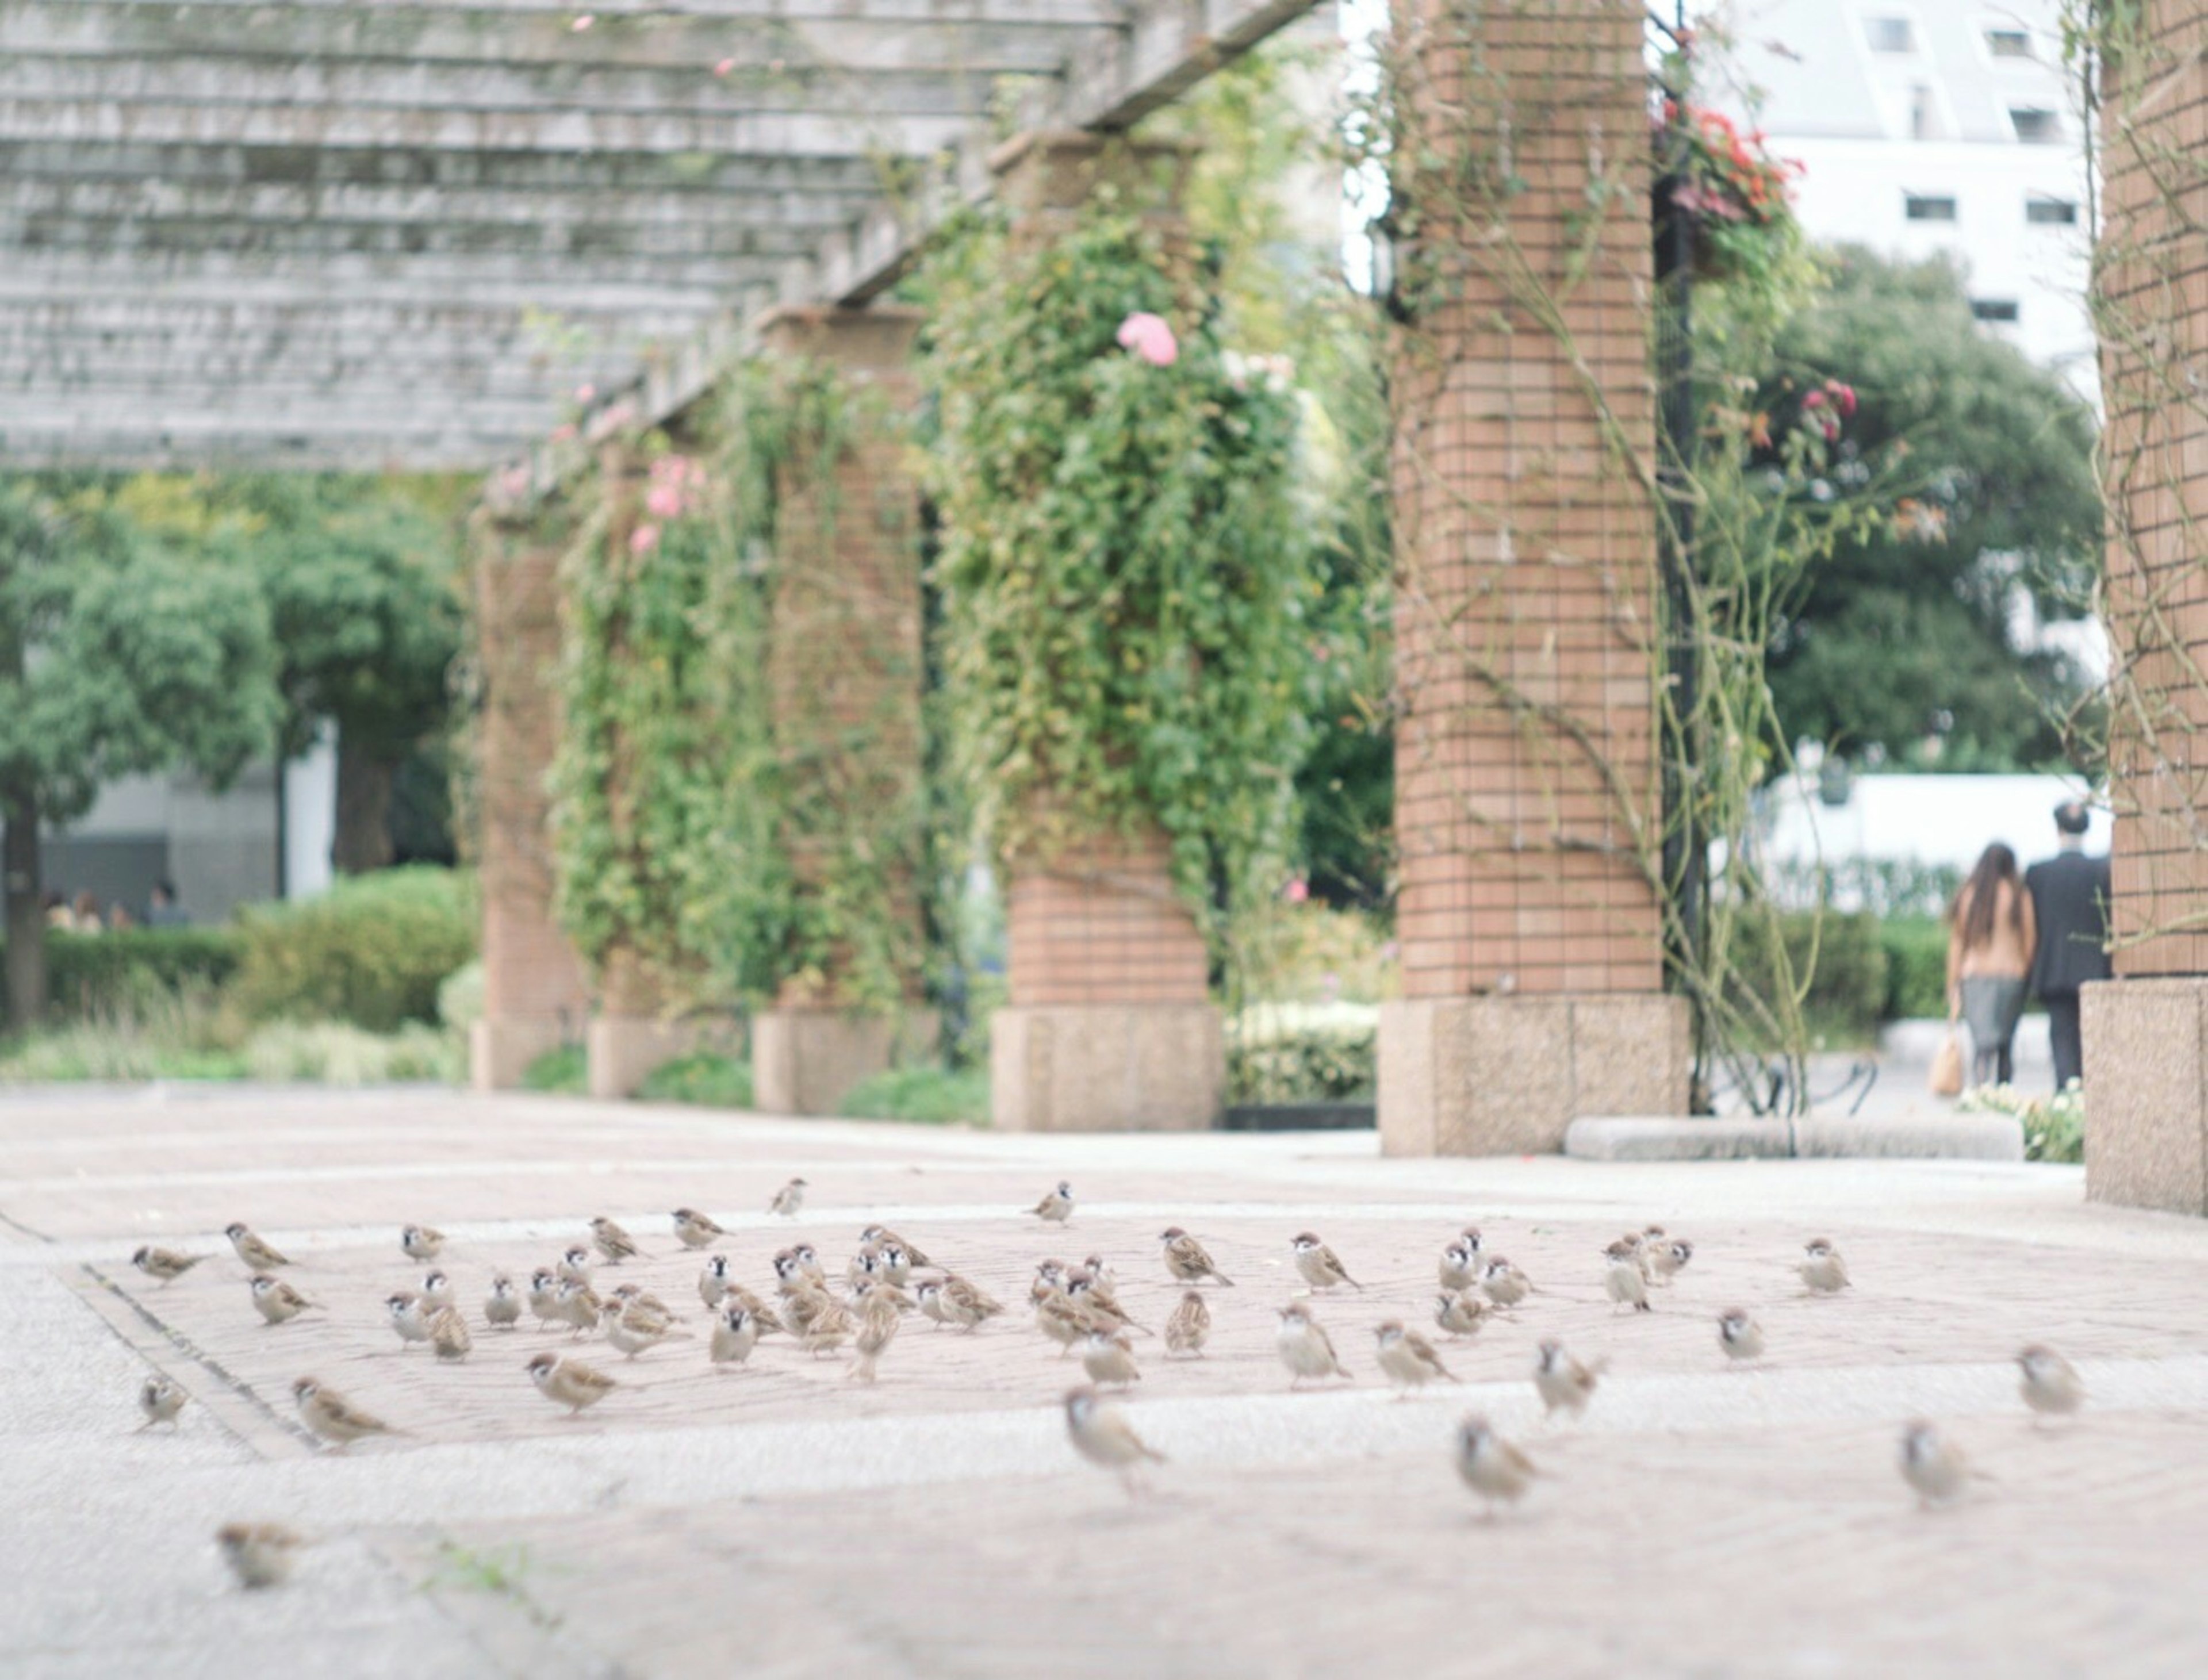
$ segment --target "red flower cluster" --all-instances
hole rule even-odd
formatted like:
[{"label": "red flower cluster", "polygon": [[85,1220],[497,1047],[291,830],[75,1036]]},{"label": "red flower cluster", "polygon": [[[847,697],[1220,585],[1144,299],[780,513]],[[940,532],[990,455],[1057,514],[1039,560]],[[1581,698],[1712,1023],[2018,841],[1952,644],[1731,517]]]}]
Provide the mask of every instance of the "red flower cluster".
[{"label": "red flower cluster", "polygon": [[1665,99],[1655,139],[1659,157],[1672,156],[1671,147],[1683,142],[1682,177],[1672,187],[1672,202],[1689,213],[1728,221],[1768,223],[1785,212],[1791,177],[1803,172],[1799,162],[1773,159],[1763,149],[1766,137],[1760,129],[1743,136],[1731,118],[1718,111],[1689,105],[1683,109],[1675,99]]},{"label": "red flower cluster", "polygon": [[1828,442],[1838,441],[1845,419],[1854,417],[1857,405],[1857,396],[1851,386],[1835,379],[1827,379],[1821,387],[1806,393],[1801,404],[1806,417],[1819,429]]}]

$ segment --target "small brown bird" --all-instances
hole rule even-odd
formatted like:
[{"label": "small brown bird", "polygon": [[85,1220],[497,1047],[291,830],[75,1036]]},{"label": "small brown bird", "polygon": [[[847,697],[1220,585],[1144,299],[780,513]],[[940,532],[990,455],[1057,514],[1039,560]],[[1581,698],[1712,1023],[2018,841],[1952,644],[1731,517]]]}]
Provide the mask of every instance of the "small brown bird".
[{"label": "small brown bird", "polygon": [[557,1318],[571,1326],[573,1341],[598,1329],[605,1311],[605,1304],[587,1284],[566,1280],[556,1286],[553,1301]]},{"label": "small brown bird", "polygon": [[531,1311],[538,1318],[540,1329],[567,1321],[556,1299],[561,1281],[554,1271],[547,1269],[539,1269],[531,1273],[526,1298]]},{"label": "small brown bird", "polygon": [[785,1217],[795,1218],[801,1209],[807,1183],[802,1177],[793,1177],[770,1199],[769,1212]]},{"label": "small brown bird", "polygon": [[[1003,1305],[963,1278],[953,1273],[939,1280],[924,1281],[920,1286],[921,1310],[941,1323],[952,1325],[969,1333],[990,1318],[1003,1313]],[[935,1305],[931,1312],[929,1306],[931,1298]]]},{"label": "small brown bird", "polygon": [[825,1288],[827,1281],[825,1271],[812,1245],[800,1241],[789,1251],[799,1269],[816,1284]]},{"label": "small brown bird", "polygon": [[517,1327],[521,1315],[522,1303],[513,1278],[503,1270],[494,1275],[483,1308],[486,1323],[494,1329],[511,1330]]},{"label": "small brown bird", "polygon": [[903,1251],[912,1266],[920,1269],[932,1269],[935,1263],[915,1245],[898,1233],[882,1225],[873,1223],[861,1232],[861,1241],[899,1247]]},{"label": "small brown bird", "polygon": [[655,1298],[641,1292],[629,1299],[616,1315],[606,1317],[604,1327],[607,1341],[630,1359],[671,1338],[689,1336],[689,1332],[678,1327],[663,1304]]},{"label": "small brown bird", "polygon": [[410,1258],[424,1263],[435,1260],[447,1239],[441,1232],[425,1225],[408,1224],[402,1227],[399,1245]]},{"label": "small brown bird", "polygon": [[1059,1346],[1061,1358],[1099,1324],[1099,1319],[1086,1308],[1063,1293],[1052,1293],[1044,1296],[1035,1303],[1035,1321],[1039,1330]]},{"label": "small brown bird", "polygon": [[1483,1326],[1488,1313],[1487,1304],[1468,1291],[1443,1292],[1437,1295],[1435,1321],[1438,1328],[1454,1339],[1475,1335]]},{"label": "small brown bird", "polygon": [[1653,1311],[1647,1293],[1647,1279],[1639,1250],[1625,1241],[1612,1242],[1605,1250],[1605,1293],[1614,1305],[1629,1306],[1638,1313]]},{"label": "small brown bird", "polygon": [[1133,1321],[1120,1305],[1112,1287],[1083,1268],[1067,1275],[1065,1291],[1069,1299],[1113,1326],[1148,1336],[1155,1333]]},{"label": "small brown bird", "polygon": [[433,1307],[452,1305],[453,1299],[453,1286],[447,1274],[438,1269],[433,1269],[424,1276],[420,1293],[424,1300]]},{"label": "small brown bird", "polygon": [[699,1276],[697,1289],[701,1302],[710,1311],[717,1310],[730,1281],[732,1264],[727,1255],[717,1253],[708,1257]]},{"label": "small brown bird", "polygon": [[624,1228],[609,1218],[600,1215],[593,1217],[590,1222],[592,1242],[609,1263],[618,1264],[626,1259],[638,1257],[641,1251],[634,1240]]},{"label": "small brown bird", "polygon": [[177,1427],[178,1416],[189,1397],[180,1386],[165,1376],[157,1374],[146,1379],[139,1390],[138,1401],[146,1421],[140,1426],[141,1431],[165,1423]]},{"label": "small brown bird", "polygon": [[1291,1240],[1296,1269],[1314,1291],[1331,1289],[1345,1283],[1361,1291],[1364,1287],[1349,1276],[1335,1253],[1313,1233],[1303,1232]]},{"label": "small brown bird", "polygon": [[1048,1295],[1063,1295],[1065,1292],[1066,1270],[1062,1262],[1047,1258],[1038,1263],[1029,1289],[1030,1305],[1037,1305]]},{"label": "small brown bird", "polygon": [[721,1310],[711,1334],[709,1347],[709,1359],[714,1365],[741,1365],[747,1361],[757,1343],[759,1329],[752,1313],[741,1304],[732,1303]]},{"label": "small brown bird", "polygon": [[1082,1387],[1068,1391],[1064,1401],[1069,1439],[1075,1449],[1094,1464],[1119,1473],[1131,1496],[1141,1491],[1140,1471],[1145,1462],[1163,1463],[1167,1460],[1143,1443],[1118,1407],[1101,1396],[1094,1388]]},{"label": "small brown bird", "polygon": [[387,1424],[351,1404],[345,1396],[312,1377],[300,1377],[292,1385],[295,1401],[303,1421],[312,1432],[341,1451],[356,1440],[373,1436],[399,1433]]},{"label": "small brown bird", "polygon": [[1732,1308],[1722,1314],[1718,1320],[1720,1346],[1729,1358],[1737,1361],[1747,1361],[1760,1358],[1765,1350],[1764,1332],[1745,1309]]},{"label": "small brown bird", "polygon": [[437,1359],[455,1363],[467,1357],[471,1349],[471,1336],[459,1311],[453,1305],[436,1307],[429,1315],[427,1323],[430,1344]]},{"label": "small brown bird", "polygon": [[1478,1251],[1461,1239],[1445,1245],[1437,1266],[1439,1287],[1452,1293],[1476,1287],[1480,1263]]},{"label": "small brown bird", "polygon": [[1100,1326],[1090,1331],[1083,1345],[1083,1365],[1095,1385],[1127,1387],[1141,1379],[1141,1373],[1134,1358],[1131,1342],[1124,1332],[1116,1332]]},{"label": "small brown bird", "polygon": [[675,1235],[685,1248],[699,1249],[710,1246],[714,1240],[725,1235],[724,1229],[707,1215],[694,1209],[685,1207],[675,1209],[671,1215]]},{"label": "small brown bird", "polygon": [[911,1257],[901,1244],[893,1239],[882,1239],[875,1244],[877,1275],[891,1285],[902,1287],[909,1282],[913,1270]]},{"label": "small brown bird", "polygon": [[289,1284],[263,1273],[255,1275],[249,1283],[253,1303],[269,1328],[284,1323],[304,1311],[319,1307],[319,1304],[306,1298]]},{"label": "small brown bird", "polygon": [[809,1312],[799,1337],[800,1347],[814,1356],[838,1349],[855,1335],[859,1326],[853,1314],[842,1305],[821,1292],[809,1298]]},{"label": "small brown bird", "polygon": [[427,1305],[417,1293],[408,1291],[394,1293],[386,1298],[387,1315],[393,1329],[405,1347],[427,1341],[429,1337]]},{"label": "small brown bird", "polygon": [[1522,1271],[1506,1257],[1497,1255],[1489,1257],[1481,1273],[1480,1287],[1490,1301],[1498,1307],[1508,1309],[1521,1304],[1533,1290],[1530,1281]]},{"label": "small brown bird", "polygon": [[569,1418],[579,1417],[584,1409],[598,1402],[619,1385],[616,1380],[573,1358],[543,1352],[529,1360],[526,1370],[539,1392],[555,1403],[567,1407]]},{"label": "small brown bird", "polygon": [[1029,1211],[1030,1215],[1047,1222],[1063,1225],[1069,1221],[1074,1209],[1074,1198],[1068,1181],[1059,1181],[1053,1190],[1043,1197]]},{"label": "small brown bird", "polygon": [[1176,1226],[1167,1227],[1161,1235],[1164,1263],[1170,1275],[1177,1281],[1191,1285],[1209,1278],[1224,1287],[1233,1287],[1231,1281],[1218,1271],[1212,1259],[1200,1241]]},{"label": "small brown bird", "polygon": [[2085,1386],[2079,1372],[2064,1357],[2043,1345],[2034,1344],[2021,1350],[2016,1359],[2021,1372],[2020,1389],[2023,1399],[2034,1413],[2042,1416],[2076,1414],[2086,1400]]},{"label": "small brown bird", "polygon": [[1797,1269],[1810,1293],[1834,1293],[1851,1286],[1840,1252],[1826,1239],[1811,1239],[1804,1247],[1803,1258]]},{"label": "small brown bird", "polygon": [[297,1533],[280,1524],[231,1522],[219,1530],[216,1537],[219,1546],[243,1587],[251,1590],[270,1587],[287,1580],[293,1566],[297,1551],[309,1543]]},{"label": "small brown bird", "polygon": [[871,1383],[876,1380],[878,1359],[897,1335],[903,1317],[894,1299],[878,1287],[868,1290],[860,1306],[858,1329],[853,1341],[855,1356],[846,1378]]},{"label": "small brown bird", "polygon": [[242,1221],[227,1226],[225,1232],[239,1259],[256,1272],[270,1272],[291,1263],[286,1257],[253,1232]]},{"label": "small brown bird", "polygon": [[208,1257],[201,1255],[187,1255],[159,1247],[148,1245],[138,1247],[132,1257],[132,1263],[143,1273],[166,1285]]},{"label": "small brown bird", "polygon": [[783,1321],[758,1293],[741,1283],[731,1281],[726,1287],[717,1305],[723,1310],[731,1305],[741,1305],[751,1315],[760,1335],[787,1333]]},{"label": "small brown bird", "polygon": [[1164,1328],[1164,1341],[1169,1354],[1193,1353],[1201,1356],[1210,1331],[1211,1314],[1201,1293],[1192,1288],[1185,1292],[1180,1302],[1168,1318]]},{"label": "small brown bird", "polygon": [[1666,1283],[1671,1282],[1692,1259],[1694,1250],[1691,1241],[1681,1238],[1656,1245],[1650,1256],[1651,1263],[1657,1276]]},{"label": "small brown bird", "polygon": [[1415,1389],[1436,1380],[1455,1383],[1458,1380],[1444,1365],[1434,1348],[1421,1334],[1407,1329],[1401,1322],[1393,1320],[1382,1323],[1376,1329],[1377,1361],[1383,1374],[1398,1388],[1398,1399],[1407,1397]]},{"label": "small brown bird", "polygon": [[1591,1365],[1583,1364],[1569,1353],[1558,1341],[1546,1340],[1539,1344],[1539,1356],[1533,1380],[1545,1406],[1545,1414],[1551,1417],[1561,1408],[1575,1416],[1583,1414],[1607,1361],[1599,1359]]},{"label": "small brown bird", "polygon": [[1497,1502],[1515,1503],[1528,1491],[1534,1479],[1541,1473],[1522,1451],[1495,1433],[1485,1417],[1475,1414],[1466,1417],[1458,1426],[1455,1464],[1461,1479],[1485,1501],[1486,1516],[1491,1519]]},{"label": "small brown bird", "polygon": [[1352,1374],[1341,1362],[1326,1331],[1300,1303],[1293,1303],[1280,1311],[1275,1347],[1282,1363],[1292,1373],[1292,1388],[1299,1386],[1302,1381],[1337,1376],[1353,1381]]},{"label": "small brown bird", "polygon": [[1946,1439],[1932,1423],[1920,1419],[1907,1425],[1900,1439],[1899,1464],[1900,1473],[1919,1496],[1920,1508],[1929,1509],[1951,1503],[1964,1497],[1972,1479],[1992,1479],[1971,1467],[1961,1449]]}]

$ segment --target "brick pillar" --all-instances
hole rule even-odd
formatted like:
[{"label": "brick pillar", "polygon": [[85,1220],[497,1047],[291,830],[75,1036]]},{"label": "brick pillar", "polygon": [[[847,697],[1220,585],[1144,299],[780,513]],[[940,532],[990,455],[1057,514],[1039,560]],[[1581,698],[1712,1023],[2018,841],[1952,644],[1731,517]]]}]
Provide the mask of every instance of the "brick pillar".
[{"label": "brick pillar", "polygon": [[548,836],[545,779],[558,724],[554,676],[559,654],[556,537],[484,515],[477,525],[474,575],[482,693],[477,785],[485,1011],[471,1033],[471,1077],[476,1089],[512,1089],[535,1057],[579,1036],[587,1005],[580,963],[552,916],[554,876]]},{"label": "brick pillar", "polygon": [[[913,796],[922,767],[922,615],[917,529],[919,500],[903,437],[891,426],[864,425],[835,469],[831,505],[807,471],[791,471],[777,488],[778,547],[769,672],[777,741],[800,758],[819,753],[835,765],[838,786],[822,796],[852,807],[873,801],[886,807]],[[914,995],[888,1014],[852,1009],[831,972],[819,987],[791,985],[753,1024],[755,1106],[771,1113],[834,1114],[854,1087],[898,1062],[929,1059],[939,1038],[937,1019]],[[917,309],[882,304],[865,309],[778,309],[759,323],[760,342],[768,354],[828,363],[855,393],[878,393],[893,413],[909,412],[920,397],[909,357],[922,316]],[[841,744],[854,730],[864,735],[869,763],[854,764]],[[917,945],[920,907],[916,885],[903,909]],[[792,860],[801,879],[808,864],[801,854]]]},{"label": "brick pillar", "polygon": [[[1635,819],[1654,826],[1658,798],[1652,656],[1656,538],[1646,477],[1654,467],[1656,406],[1647,358],[1652,286],[1641,9],[1631,0],[1531,0],[1470,9],[1430,0],[1397,0],[1398,39],[1407,55],[1395,96],[1412,138],[1445,162],[1410,178],[1419,233],[1396,249],[1396,273],[1414,312],[1395,345],[1393,479],[1397,563],[1399,932],[1406,996],[1383,1007],[1378,1121],[1388,1154],[1478,1154],[1554,1149],[1578,1115],[1683,1113],[1689,1065],[1685,1005],[1663,992],[1660,909],[1638,859]],[[1468,154],[1483,180],[1519,179],[1484,202],[1450,179],[1449,165]]]},{"label": "brick pillar", "polygon": [[2109,519],[2107,597],[2113,671],[2109,758],[2114,827],[2111,915],[2115,980],[2085,989],[2087,1194],[2096,1199],[2208,1215],[2208,416],[2198,395],[2208,348],[2208,20],[2194,0],[2143,0],[2130,49],[2105,56],[2103,219],[2097,262],[2106,424],[2103,450]]},{"label": "brick pillar", "polygon": [[[1077,835],[1056,848],[1012,860],[1009,884],[1010,1003],[991,1022],[993,1124],[1005,1131],[1192,1130],[1215,1124],[1226,1084],[1222,1022],[1209,997],[1208,947],[1171,882],[1164,836],[1152,825],[1129,834]],[[1072,131],[1022,135],[992,159],[1017,239],[1046,240],[1070,230],[1093,190],[1108,181],[1126,207],[1155,223],[1173,246],[1181,228],[1180,199],[1193,152],[1182,141],[1137,142]]]}]

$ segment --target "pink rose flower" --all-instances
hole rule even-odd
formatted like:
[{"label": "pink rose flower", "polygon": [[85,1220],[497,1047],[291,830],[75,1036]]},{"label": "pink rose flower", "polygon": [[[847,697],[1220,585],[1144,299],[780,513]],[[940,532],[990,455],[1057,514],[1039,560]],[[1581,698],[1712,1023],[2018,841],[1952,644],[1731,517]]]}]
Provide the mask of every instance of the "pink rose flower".
[{"label": "pink rose flower", "polygon": [[1815,410],[1822,407],[1826,400],[1825,393],[1820,390],[1813,390],[1805,395],[1803,406],[1807,410]]},{"label": "pink rose flower", "polygon": [[576,17],[571,24],[571,32],[579,33],[588,31],[595,22],[594,14],[585,13]]},{"label": "pink rose flower", "polygon": [[1309,896],[1307,882],[1302,878],[1292,878],[1287,885],[1285,894],[1287,903],[1297,903],[1306,902]]},{"label": "pink rose flower", "polygon": [[680,485],[669,481],[652,484],[646,494],[645,505],[647,511],[660,519],[670,519],[679,517],[683,510],[683,495]]},{"label": "pink rose flower", "polygon": [[1178,360],[1178,344],[1170,326],[1161,317],[1152,313],[1137,311],[1129,315],[1119,326],[1116,337],[1118,344],[1155,367],[1170,367]]},{"label": "pink rose flower", "polygon": [[736,61],[734,57],[724,57],[714,65],[712,73],[717,77],[724,77],[730,74],[735,66]]},{"label": "pink rose flower", "polygon": [[658,544],[661,534],[660,529],[656,524],[639,524],[633,531],[629,542],[631,554],[640,556],[651,553]]}]

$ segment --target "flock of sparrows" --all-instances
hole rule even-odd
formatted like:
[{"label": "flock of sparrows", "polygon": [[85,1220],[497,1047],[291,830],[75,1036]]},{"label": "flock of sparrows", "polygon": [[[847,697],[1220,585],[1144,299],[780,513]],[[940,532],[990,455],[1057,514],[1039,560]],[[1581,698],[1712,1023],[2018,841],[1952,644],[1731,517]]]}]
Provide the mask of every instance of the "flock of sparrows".
[{"label": "flock of sparrows", "polygon": [[[1003,1304],[885,1226],[866,1227],[837,1287],[810,1243],[796,1242],[775,1254],[772,1300],[738,1280],[725,1252],[707,1254],[695,1287],[712,1321],[704,1350],[715,1369],[742,1367],[764,1336],[781,1335],[812,1357],[851,1348],[850,1379],[871,1383],[908,1314],[969,1335],[1006,1311]],[[1173,1225],[1159,1234],[1163,1269],[1183,1293],[1159,1332],[1137,1323],[1119,1302],[1114,1267],[1095,1253],[1076,1267],[1052,1258],[1038,1263],[1028,1294],[1035,1328],[1066,1356],[1077,1350],[1090,1382],[1063,1397],[1069,1441],[1083,1458],[1120,1473],[1136,1491],[1145,1465],[1163,1461],[1103,1392],[1141,1381],[1135,1337],[1156,1337],[1168,1357],[1202,1357],[1213,1326],[1207,1291],[1234,1287],[1198,1238]],[[604,1215],[590,1220],[587,1236],[522,1282],[496,1271],[480,1305],[483,1325],[497,1333],[518,1329],[525,1308],[543,1329],[566,1328],[571,1343],[597,1334],[627,1360],[692,1334],[662,1297],[633,1282],[600,1291],[595,1270],[643,1257],[636,1238]],[[1461,1341],[1541,1292],[1470,1226],[1442,1246],[1432,1322],[1446,1339]],[[384,1303],[401,1345],[427,1344],[438,1361],[460,1362],[473,1352],[473,1336],[448,1275],[435,1267],[447,1240],[434,1227],[409,1223],[399,1235],[403,1253],[433,1269]],[[1614,1240],[1603,1251],[1603,1289],[1614,1311],[1653,1311],[1652,1292],[1672,1283],[1694,1259],[1694,1245],[1653,1226]],[[1522,1498],[1540,1473],[1527,1454],[1475,1413],[1461,1419],[1454,1439],[1456,1470],[1489,1509]],[[1913,1421],[1902,1436],[1900,1471],[1926,1506],[1958,1499],[1978,1473],[1930,1422]],[[319,1305],[274,1274],[291,1263],[242,1221],[225,1230],[265,1327],[286,1324]],[[1306,1299],[1277,1308],[1275,1347],[1292,1383],[1354,1377]],[[1393,1317],[1374,1326],[1376,1365],[1402,1399],[1433,1383],[1458,1381],[1429,1336]],[[291,1389],[304,1427],[336,1450],[368,1437],[403,1433],[317,1378],[303,1375]],[[1585,1413],[1608,1361],[1582,1361],[1552,1337],[1540,1341],[1531,1378],[1548,1418]],[[303,1538],[276,1523],[239,1524],[220,1530],[218,1544],[246,1587],[282,1581]],[[544,1351],[523,1366],[536,1389],[573,1419],[622,1385],[573,1353]],[[2086,1397],[2079,1373],[2053,1350],[2035,1345],[2019,1355],[2025,1401],[2041,1415],[2074,1413]],[[1364,1289],[1331,1246],[1308,1230],[1289,1240],[1289,1257],[1312,1296]],[[1808,1243],[1796,1269],[1810,1296],[1834,1295],[1851,1283],[1839,1251],[1822,1238]],[[1766,1353],[1766,1334],[1748,1310],[1733,1306],[1717,1316],[1718,1345],[1729,1361],[1752,1362]],[[154,1375],[140,1389],[145,1426],[175,1423],[188,1397],[170,1377]],[[699,1254],[729,1234],[708,1215],[684,1206],[669,1215],[681,1251]],[[132,1256],[137,1269],[165,1284],[207,1258],[147,1245]],[[1065,1227],[1076,1209],[1071,1185],[1061,1180],[1029,1211],[1047,1224]],[[807,1187],[800,1177],[777,1191],[768,1210],[795,1218]]]}]

